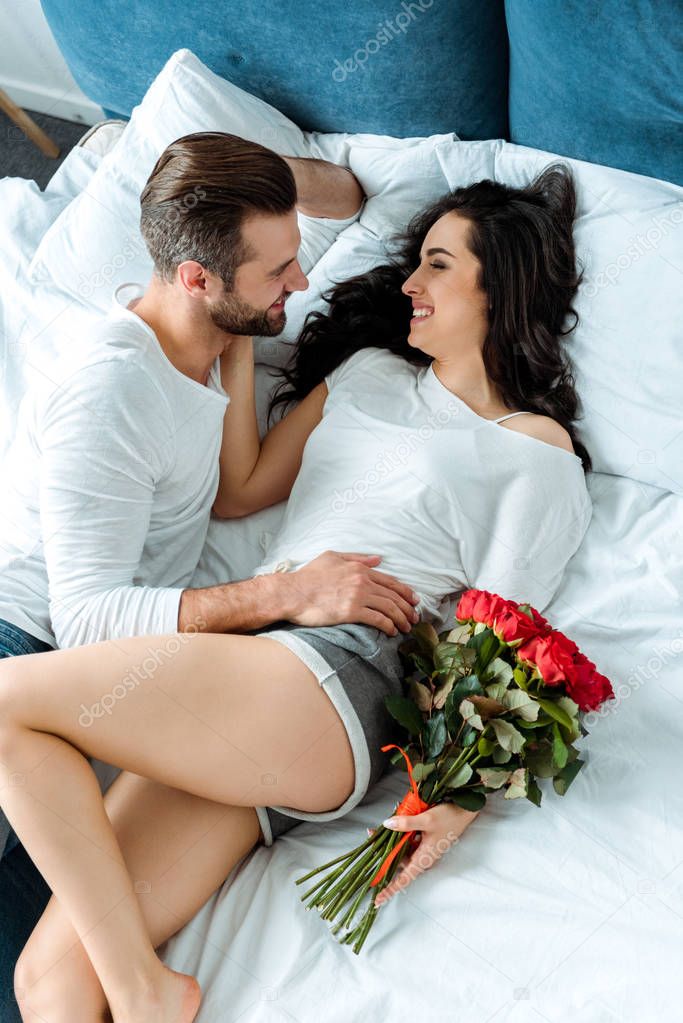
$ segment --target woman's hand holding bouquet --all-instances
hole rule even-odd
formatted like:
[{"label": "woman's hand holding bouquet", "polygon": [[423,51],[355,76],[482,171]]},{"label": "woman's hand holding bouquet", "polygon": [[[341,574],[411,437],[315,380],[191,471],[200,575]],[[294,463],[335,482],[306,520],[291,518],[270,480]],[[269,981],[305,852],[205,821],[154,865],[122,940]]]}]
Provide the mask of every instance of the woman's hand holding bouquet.
[{"label": "woman's hand holding bouquet", "polygon": [[[381,824],[362,845],[298,879],[297,885],[322,872],[327,872],[302,898],[309,908],[317,907],[325,920],[337,919],[333,934],[346,927],[342,940],[360,951],[381,904],[441,856],[456,841],[492,793],[501,789],[506,799],[525,797],[540,807],[542,795],[537,779],[552,778],[555,791],[563,796],[583,765],[573,742],[586,733],[578,714],[595,708],[613,696],[611,684],[565,635],[556,631],[535,609],[484,591],[468,590],[462,595],[456,611],[457,627],[440,637],[430,624],[417,625],[401,649],[407,669],[405,680],[407,696],[386,698],[387,709],[409,734],[404,748],[392,745],[382,748],[396,750],[391,762],[407,768],[411,788],[396,809],[403,835]],[[361,904],[374,893],[375,897],[357,923],[353,920]]]}]

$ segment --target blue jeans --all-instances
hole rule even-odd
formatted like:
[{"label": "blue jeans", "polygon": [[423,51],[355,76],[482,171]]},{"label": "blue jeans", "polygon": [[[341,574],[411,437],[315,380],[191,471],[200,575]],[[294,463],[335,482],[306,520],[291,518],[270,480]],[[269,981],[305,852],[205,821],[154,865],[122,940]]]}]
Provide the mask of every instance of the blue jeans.
[{"label": "blue jeans", "polygon": [[[19,956],[48,903],[51,893],[48,886],[11,829],[0,863],[0,1023],[21,1023],[21,1016],[14,996],[13,973]],[[49,651],[51,647],[4,620],[0,619],[0,658]]]}]

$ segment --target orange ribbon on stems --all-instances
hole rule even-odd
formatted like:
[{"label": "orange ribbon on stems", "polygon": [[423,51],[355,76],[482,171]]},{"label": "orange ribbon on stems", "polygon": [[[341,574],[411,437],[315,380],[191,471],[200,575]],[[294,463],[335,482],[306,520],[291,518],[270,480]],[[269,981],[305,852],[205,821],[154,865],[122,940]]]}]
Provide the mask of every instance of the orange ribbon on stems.
[{"label": "orange ribbon on stems", "polygon": [[[414,779],[411,762],[404,749],[394,743],[381,748],[383,753],[392,749],[399,749],[406,761],[411,785],[411,789],[397,807],[392,816],[404,815],[410,816],[419,814],[430,808],[432,804],[428,804],[420,797],[417,784]],[[370,883],[370,887],[374,887],[382,881],[392,863],[404,845],[415,835],[416,830],[406,832],[383,863],[380,869]]]}]

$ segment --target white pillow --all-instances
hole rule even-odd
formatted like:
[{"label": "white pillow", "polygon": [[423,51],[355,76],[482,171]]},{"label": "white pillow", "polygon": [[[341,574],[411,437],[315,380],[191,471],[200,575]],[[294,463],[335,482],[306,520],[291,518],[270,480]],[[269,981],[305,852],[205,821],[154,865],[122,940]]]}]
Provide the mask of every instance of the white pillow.
[{"label": "white pillow", "polygon": [[157,159],[169,143],[187,133],[221,129],[267,146],[285,155],[309,156],[309,148],[300,129],[277,110],[214,74],[187,48],[173,54],[136,108],[116,147],[102,162],[86,189],[68,206],[43,237],[28,270],[33,283],[51,282],[78,300],[108,311],[113,290],[120,284],[133,280],[145,284],[151,276],[152,264],[139,232],[139,195]]},{"label": "white pillow", "polygon": [[633,173],[570,159],[507,143],[501,145],[495,164],[495,179],[515,186],[526,183],[550,162],[561,161],[571,166],[577,186],[578,206],[574,232],[578,258],[585,276],[574,304],[579,317],[578,328],[565,340],[576,370],[577,388],[584,407],[584,417],[577,426],[598,471],[629,477],[674,492],[683,493],[683,291],[683,187]]}]

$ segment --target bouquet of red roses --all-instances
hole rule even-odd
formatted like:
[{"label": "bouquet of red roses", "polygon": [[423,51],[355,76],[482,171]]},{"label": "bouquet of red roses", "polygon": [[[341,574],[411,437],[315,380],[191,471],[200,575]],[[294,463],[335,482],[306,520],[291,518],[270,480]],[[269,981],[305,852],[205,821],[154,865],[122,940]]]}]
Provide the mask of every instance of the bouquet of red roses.
[{"label": "bouquet of red roses", "polygon": [[[409,771],[410,789],[393,814],[411,816],[448,801],[473,812],[482,808],[491,793],[504,790],[504,799],[524,797],[540,807],[542,795],[537,778],[552,778],[555,791],[563,796],[583,765],[574,742],[587,732],[579,720],[580,712],[594,709],[614,695],[610,683],[567,636],[555,630],[534,608],[485,591],[469,590],[462,595],[456,610],[457,627],[439,636],[431,625],[419,623],[400,649],[404,664],[406,696],[386,698],[388,710],[408,734],[405,747],[385,746],[382,751],[397,750],[390,762]],[[402,858],[409,852],[416,832],[397,833],[380,825],[364,843],[296,880],[298,885],[321,873],[323,877],[301,897],[308,909],[317,908],[324,920],[337,920],[332,933],[346,929],[339,941],[351,944],[358,955],[378,912],[373,897],[391,882]],[[371,903],[357,922],[355,916],[369,895]]]}]

